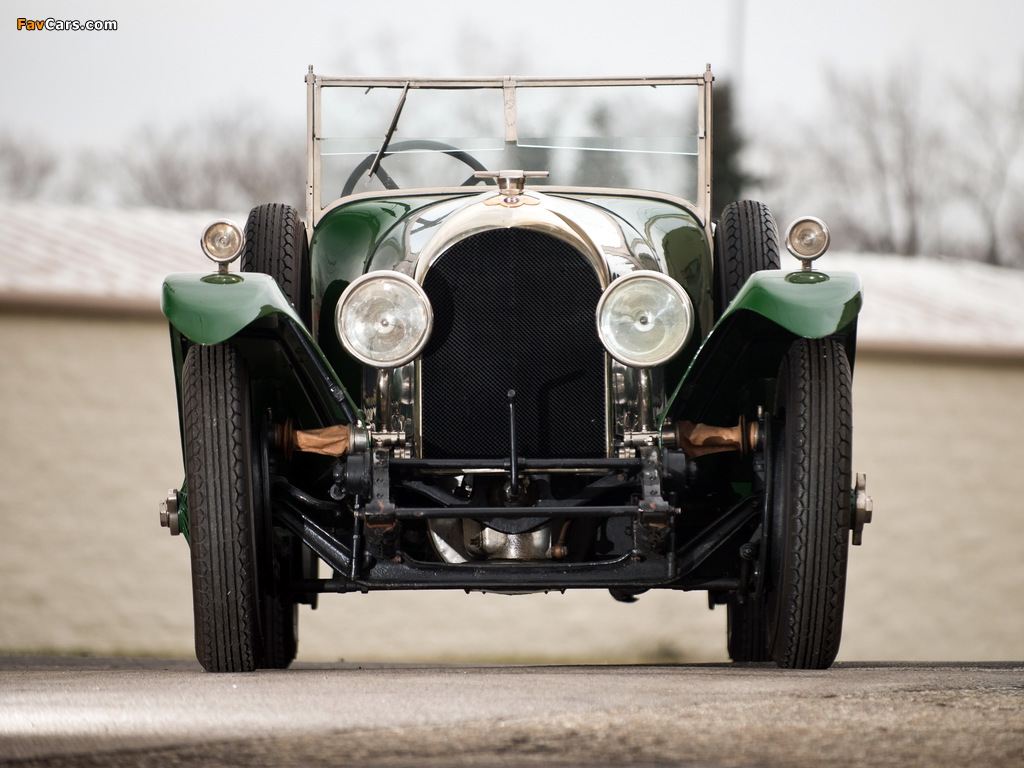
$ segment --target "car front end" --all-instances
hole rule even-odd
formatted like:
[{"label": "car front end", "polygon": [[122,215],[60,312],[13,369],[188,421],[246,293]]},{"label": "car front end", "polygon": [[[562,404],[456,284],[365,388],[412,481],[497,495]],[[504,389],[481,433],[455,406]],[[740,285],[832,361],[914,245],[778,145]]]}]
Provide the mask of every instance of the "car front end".
[{"label": "car front end", "polygon": [[[806,218],[786,238],[806,268],[790,274],[778,269],[778,236],[767,210],[747,201],[729,207],[717,229],[711,220],[711,72],[680,78],[420,80],[308,77],[307,214],[276,204],[255,208],[245,229],[217,221],[205,239],[217,273],[170,276],[163,291],[178,378],[187,481],[161,519],[190,536],[194,563],[207,566],[203,540],[223,533],[205,522],[225,514],[207,498],[210,486],[234,499],[231,483],[208,467],[207,436],[192,409],[236,423],[247,449],[230,448],[247,499],[229,514],[252,537],[228,542],[257,564],[250,588],[258,620],[245,630],[273,650],[227,663],[199,641],[200,623],[220,633],[217,616],[243,608],[197,608],[197,651],[209,670],[280,665],[295,649],[266,637],[266,624],[295,626],[287,611],[326,592],[447,588],[509,592],[604,588],[625,602],[654,587],[706,591],[740,620],[755,622],[756,642],[733,657],[773,656],[787,666],[828,666],[835,647],[796,657],[745,611],[759,600],[777,615],[783,556],[778,491],[792,477],[777,435],[801,401],[780,405],[780,388],[808,355],[836,356],[837,398],[845,397],[861,296],[857,276],[810,268],[827,245],[827,227]],[[831,501],[836,531],[859,530],[871,508],[864,492],[845,488]],[[216,399],[223,386],[238,390],[225,411]],[[214,651],[238,645],[233,624]],[[241,272],[225,266],[244,250]],[[734,287],[720,278],[725,261]]]}]

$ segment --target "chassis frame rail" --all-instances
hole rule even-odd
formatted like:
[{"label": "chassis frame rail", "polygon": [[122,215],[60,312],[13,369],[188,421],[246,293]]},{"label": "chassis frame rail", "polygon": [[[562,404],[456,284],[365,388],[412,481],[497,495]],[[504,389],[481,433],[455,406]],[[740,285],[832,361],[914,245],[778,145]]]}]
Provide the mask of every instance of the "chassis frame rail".
[{"label": "chassis frame rail", "polygon": [[[632,550],[614,559],[588,562],[527,562],[519,563],[479,561],[457,564],[420,562],[403,556],[391,560],[374,558],[362,548],[364,518],[355,516],[350,545],[342,541],[300,507],[300,500],[289,496],[276,498],[274,520],[297,536],[336,573],[334,579],[293,581],[291,588],[301,592],[344,592],[395,589],[529,590],[560,591],[570,588],[619,588],[642,589],[662,586],[680,589],[738,590],[741,578],[705,579],[693,576],[694,571],[762,511],[759,497],[745,498],[697,534],[681,548],[677,548],[674,519],[664,525],[668,543],[666,555],[644,550],[636,536]],[[626,508],[595,507],[579,508],[554,508],[549,514],[578,517],[610,517],[610,513],[635,516],[639,528],[641,513],[633,506]],[[477,518],[482,510],[488,518],[505,516],[505,509],[497,516],[493,508],[461,509],[438,508],[429,510],[432,517]],[[419,509],[397,509],[398,519],[422,519]],[[535,516],[549,513],[543,508],[520,508],[521,516]]]}]

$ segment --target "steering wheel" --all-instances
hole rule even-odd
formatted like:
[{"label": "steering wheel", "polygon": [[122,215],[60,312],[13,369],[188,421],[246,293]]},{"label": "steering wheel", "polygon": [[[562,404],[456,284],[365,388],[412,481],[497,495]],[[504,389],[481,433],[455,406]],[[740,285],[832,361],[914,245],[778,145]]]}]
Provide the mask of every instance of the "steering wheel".
[{"label": "steering wheel", "polygon": [[[478,160],[466,152],[444,142],[422,139],[413,139],[389,144],[388,150],[383,156],[374,174],[383,184],[386,189],[399,189],[398,185],[382,166],[383,160],[388,157],[391,153],[406,150],[436,150],[448,155],[464,163],[476,171],[487,171],[486,167]],[[367,156],[355,167],[346,180],[341,194],[342,198],[352,193],[361,176],[366,175],[373,163],[376,153]],[[471,176],[460,186],[472,186],[482,181]]]}]

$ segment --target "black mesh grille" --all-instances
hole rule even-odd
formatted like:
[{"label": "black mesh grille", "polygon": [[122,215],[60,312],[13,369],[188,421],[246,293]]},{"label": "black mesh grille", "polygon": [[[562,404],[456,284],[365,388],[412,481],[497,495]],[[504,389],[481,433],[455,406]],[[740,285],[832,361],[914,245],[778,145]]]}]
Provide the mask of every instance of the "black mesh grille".
[{"label": "black mesh grille", "polygon": [[517,443],[520,456],[538,458],[603,456],[605,452],[605,385],[603,348],[597,336],[594,314],[601,290],[597,275],[585,256],[563,241],[536,231],[503,228],[475,235],[453,246],[430,269],[423,284],[434,309],[435,327],[422,359],[422,405],[424,456],[431,458],[496,458],[510,455],[507,391],[513,388],[517,394]]}]

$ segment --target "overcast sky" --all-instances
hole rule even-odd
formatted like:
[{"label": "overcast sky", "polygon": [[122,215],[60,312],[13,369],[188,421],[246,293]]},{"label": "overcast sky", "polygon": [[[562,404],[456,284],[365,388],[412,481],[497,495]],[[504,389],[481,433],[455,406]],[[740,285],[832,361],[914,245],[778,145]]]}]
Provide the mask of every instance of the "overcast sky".
[{"label": "overcast sky", "polygon": [[[739,75],[746,122],[779,125],[787,109],[807,115],[820,105],[822,69],[828,66],[872,78],[916,60],[929,82],[946,75],[1014,81],[1024,66],[1024,1],[1011,0],[707,0],[699,3],[688,0],[525,0],[509,3],[456,0],[365,2],[314,0],[188,0],[157,4],[138,0],[83,2],[6,1],[0,22],[0,129],[71,145],[113,146],[141,124],[179,124],[198,114],[247,109],[259,120],[269,116],[303,129],[305,93],[302,76],[310,63],[322,74],[397,75],[493,75],[692,74],[710,62],[720,80]],[[118,31],[92,32],[18,31],[17,18],[113,19]]]}]

